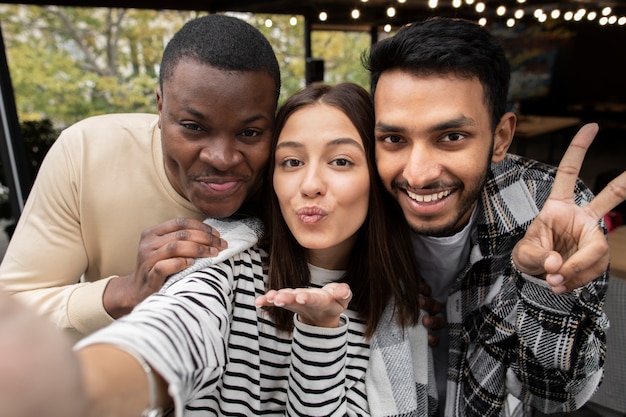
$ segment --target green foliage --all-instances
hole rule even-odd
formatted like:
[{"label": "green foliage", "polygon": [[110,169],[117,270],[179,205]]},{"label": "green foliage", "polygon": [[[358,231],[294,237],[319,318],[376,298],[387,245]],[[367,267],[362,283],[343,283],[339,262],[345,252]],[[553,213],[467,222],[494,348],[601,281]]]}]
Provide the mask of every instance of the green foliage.
[{"label": "green foliage", "polygon": [[[174,33],[189,19],[207,12],[189,11],[92,8],[15,5],[1,4],[0,9],[0,20],[20,121],[50,120],[55,127],[63,127],[89,116],[105,113],[124,112],[156,112],[155,92],[158,82],[158,71],[163,48]],[[298,16],[296,25],[291,25],[289,15],[257,15],[242,13],[229,13],[248,21],[262,32],[274,47],[281,68],[282,82],[280,103],[305,85],[304,30],[303,18]],[[325,82],[354,81],[368,88],[367,75],[361,65],[360,54],[369,44],[368,33],[314,31],[312,38],[312,57],[325,59]],[[271,27],[266,26],[266,19],[271,19]]]}]

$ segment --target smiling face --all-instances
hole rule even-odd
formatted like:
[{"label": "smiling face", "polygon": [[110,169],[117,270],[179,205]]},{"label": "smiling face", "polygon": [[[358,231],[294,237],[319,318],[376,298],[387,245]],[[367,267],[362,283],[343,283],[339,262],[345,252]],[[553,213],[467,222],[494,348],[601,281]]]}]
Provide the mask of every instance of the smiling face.
[{"label": "smiling face", "polygon": [[157,99],[165,167],[169,181],[179,194],[186,198],[209,217],[219,218],[229,216],[239,209],[248,196],[260,185],[264,169],[269,157],[270,143],[276,105],[276,87],[271,77],[263,72],[247,72],[223,71],[192,60],[179,62],[171,77],[163,82],[163,91],[157,91]]},{"label": "smiling face", "polygon": [[345,268],[358,231],[367,217],[370,180],[366,156],[362,141],[357,130],[346,115],[336,108],[325,104],[315,104],[302,107],[289,116],[279,136],[276,151],[273,184],[285,222],[299,244],[306,248],[309,262],[317,266],[330,269]]},{"label": "smiling face", "polygon": [[413,229],[421,234],[437,236],[448,236],[460,231],[468,222],[486,179],[490,163],[502,160],[510,143],[515,122],[510,113],[503,117],[493,134],[482,85],[476,78],[463,79],[450,75],[417,76],[397,69],[382,73],[375,91],[376,139],[376,160],[378,171],[385,186],[400,204],[407,220]]}]

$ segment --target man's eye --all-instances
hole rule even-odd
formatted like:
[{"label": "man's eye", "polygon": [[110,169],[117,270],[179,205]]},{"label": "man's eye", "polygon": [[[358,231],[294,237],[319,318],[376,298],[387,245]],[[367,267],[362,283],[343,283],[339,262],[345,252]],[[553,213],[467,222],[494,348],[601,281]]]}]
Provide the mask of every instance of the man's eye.
[{"label": "man's eye", "polygon": [[453,142],[461,140],[465,138],[465,137],[463,134],[459,133],[452,133],[448,134],[442,138],[442,141]]},{"label": "man's eye", "polygon": [[192,123],[182,123],[182,126],[189,130],[198,131],[202,130],[202,129],[198,124]]},{"label": "man's eye", "polygon": [[247,137],[255,137],[260,135],[261,134],[257,131],[252,129],[245,129],[241,134],[242,136]]},{"label": "man's eye", "polygon": [[382,138],[382,141],[388,143],[398,143],[402,142],[402,138],[400,136],[394,135],[389,135]]}]

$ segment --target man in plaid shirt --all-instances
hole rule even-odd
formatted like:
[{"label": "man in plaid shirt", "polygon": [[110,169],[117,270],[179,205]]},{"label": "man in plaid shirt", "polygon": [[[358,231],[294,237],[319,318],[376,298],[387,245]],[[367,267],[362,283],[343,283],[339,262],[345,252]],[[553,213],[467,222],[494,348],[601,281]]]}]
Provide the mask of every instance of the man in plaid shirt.
[{"label": "man in plaid shirt", "polygon": [[[506,154],[515,132],[516,115],[506,111],[510,69],[501,45],[486,29],[469,21],[436,18],[402,27],[397,34],[374,45],[365,63],[371,74],[376,120],[376,145],[378,172],[389,191],[395,196],[414,232],[415,249],[423,278],[432,290],[432,296],[445,306],[443,316],[449,325],[438,333],[440,344],[434,351],[440,416],[527,416],[537,410],[544,413],[563,412],[578,409],[590,398],[602,379],[608,321],[603,309],[607,281],[608,247],[601,217],[626,197],[626,174],[622,174],[595,198],[577,177],[586,151],[599,128],[594,123],[581,128],[563,158],[558,169],[518,156]],[[412,367],[410,363],[394,363],[393,349],[405,350],[408,338],[396,345],[372,346],[372,358],[384,358],[370,366],[378,382],[395,404],[389,407],[389,415],[412,415],[406,397],[396,383],[400,368]]]}]

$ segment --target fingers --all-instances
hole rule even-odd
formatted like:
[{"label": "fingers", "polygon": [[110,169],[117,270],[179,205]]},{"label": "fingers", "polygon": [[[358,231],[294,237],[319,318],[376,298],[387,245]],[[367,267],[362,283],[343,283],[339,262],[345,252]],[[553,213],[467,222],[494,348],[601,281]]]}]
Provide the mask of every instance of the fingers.
[{"label": "fingers", "polygon": [[601,190],[587,206],[587,209],[591,210],[594,215],[598,220],[622,202],[626,200],[626,170],[622,174],[615,178],[602,190]]},{"label": "fingers", "polygon": [[436,300],[427,296],[421,295],[419,297],[419,308],[426,311],[432,316],[439,314],[442,310],[442,304]]},{"label": "fingers", "polygon": [[[140,245],[146,250],[156,250],[163,247],[167,252],[167,255],[171,257],[176,256],[186,256],[193,257],[214,256],[220,251],[228,246],[227,242],[220,238],[219,232],[210,226],[198,220],[189,218],[177,218],[165,222],[152,228],[146,230],[142,233]],[[184,243],[178,246],[178,242]]]},{"label": "fingers", "polygon": [[446,322],[444,318],[439,316],[425,315],[422,320],[422,324],[427,328],[432,331],[440,330],[446,327]]},{"label": "fingers", "polygon": [[561,200],[570,200],[587,150],[592,142],[598,130],[598,126],[595,122],[583,126],[574,137],[567,149],[559,165],[552,191],[549,197]]},{"label": "fingers", "polygon": [[600,276],[606,271],[609,263],[608,245],[602,233],[598,230],[598,234],[602,236],[586,244],[582,247],[568,259],[563,264],[556,272],[547,276],[546,280],[552,287],[554,293],[561,294],[583,286]]},{"label": "fingers", "polygon": [[347,284],[339,283],[332,283],[320,288],[285,288],[278,290],[271,290],[256,299],[254,304],[258,307],[271,306],[284,308],[292,312],[297,314],[300,322],[311,325],[321,327],[337,327],[340,315],[347,309],[348,304],[352,297],[352,294]]},{"label": "fingers", "polygon": [[431,333],[429,333],[428,336],[428,345],[432,348],[437,347],[439,344],[439,337]]}]

